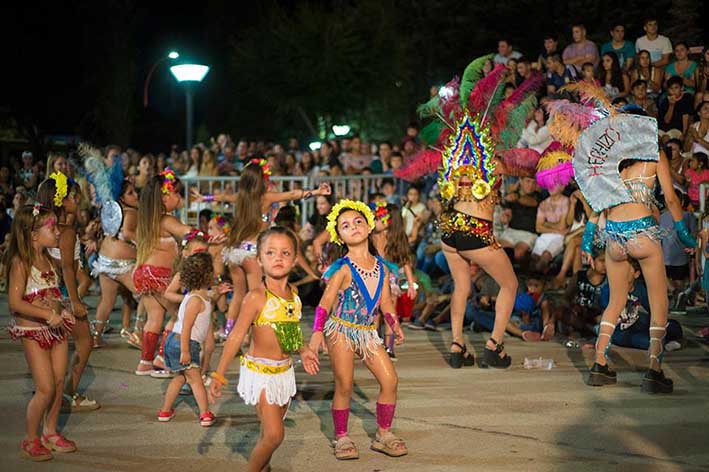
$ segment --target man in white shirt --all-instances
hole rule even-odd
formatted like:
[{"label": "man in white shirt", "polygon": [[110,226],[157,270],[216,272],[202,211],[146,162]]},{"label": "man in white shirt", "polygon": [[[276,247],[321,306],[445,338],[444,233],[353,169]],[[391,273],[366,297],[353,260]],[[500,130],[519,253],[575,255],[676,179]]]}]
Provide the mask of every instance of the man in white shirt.
[{"label": "man in white shirt", "polygon": [[522,55],[519,51],[514,51],[508,39],[500,39],[498,42],[498,54],[495,55],[493,60],[495,64],[502,64],[507,65],[508,59],[519,59]]},{"label": "man in white shirt", "polygon": [[651,17],[645,20],[644,25],[645,36],[640,37],[636,41],[635,47],[636,53],[642,50],[647,50],[650,54],[653,67],[663,68],[669,64],[671,55],[673,51],[671,41],[666,37],[658,34],[658,23],[656,19]]}]

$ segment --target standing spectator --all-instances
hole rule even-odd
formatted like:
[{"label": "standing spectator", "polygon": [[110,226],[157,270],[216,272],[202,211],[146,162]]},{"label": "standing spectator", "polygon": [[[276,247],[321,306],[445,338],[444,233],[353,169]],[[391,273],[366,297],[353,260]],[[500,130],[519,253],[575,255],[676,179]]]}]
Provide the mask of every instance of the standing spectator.
[{"label": "standing spectator", "polygon": [[689,199],[689,203],[696,209],[700,209],[700,185],[709,181],[709,164],[706,153],[698,152],[692,155],[687,161],[686,165],[683,170],[687,186],[687,192]]},{"label": "standing spectator", "polygon": [[[661,243],[667,277],[670,283],[668,288],[673,289],[676,295],[685,280],[689,279],[690,271],[689,266],[690,258],[688,253],[678,239],[673,219],[669,210],[666,207],[662,212],[659,219],[660,227],[664,229],[671,237],[661,239]],[[697,228],[697,223],[696,219],[692,213],[688,211],[683,211],[683,219],[691,234],[696,234]],[[683,209],[686,205],[686,196],[675,190],[678,200],[683,202]]]},{"label": "standing spectator", "polygon": [[549,57],[554,54],[558,54],[558,37],[554,34],[548,34],[544,36],[543,45],[543,50],[539,55],[536,61],[532,64],[532,68],[543,72],[547,72],[547,63]]},{"label": "standing spectator", "polygon": [[361,149],[361,140],[358,136],[354,136],[351,140],[351,150],[349,153],[345,153],[341,156],[340,161],[346,174],[350,175],[353,174],[358,174],[371,163],[372,157],[369,155],[362,154]]},{"label": "standing spectator", "polygon": [[617,55],[613,52],[607,52],[603,54],[601,64],[598,69],[598,78],[602,86],[610,100],[626,97],[630,90],[630,81],[628,76],[621,68]]},{"label": "standing spectator", "polygon": [[683,79],[676,76],[671,78],[667,82],[667,96],[662,98],[658,107],[659,113],[659,126],[661,139],[667,136],[673,138],[681,139],[687,132],[690,117],[693,113],[693,98],[688,94],[683,93]]},{"label": "standing spectator", "polygon": [[197,177],[199,174],[202,162],[202,151],[200,147],[194,146],[190,151],[190,164],[188,169],[185,175],[187,177]]},{"label": "standing spectator", "polygon": [[658,117],[658,110],[655,101],[648,97],[647,91],[648,87],[646,80],[638,79],[631,86],[631,94],[628,98],[629,102],[639,106],[650,116],[657,119]]},{"label": "standing spectator", "polygon": [[525,80],[530,78],[532,74],[532,67],[528,59],[521,57],[518,61],[516,70],[519,81],[514,85],[518,86]]},{"label": "standing spectator", "polygon": [[517,71],[518,60],[514,58],[510,58],[507,63],[507,67],[508,71],[506,82],[512,84],[516,88],[520,84],[522,80]]},{"label": "standing spectator", "polygon": [[139,193],[149,180],[153,176],[155,172],[154,157],[150,154],[146,154],[139,160],[138,169],[138,173],[135,177],[134,185]]},{"label": "standing spectator", "polygon": [[703,101],[697,108],[696,112],[699,117],[699,121],[695,122],[689,129],[685,143],[685,150],[690,151],[693,153],[703,153],[709,156],[709,101]]},{"label": "standing spectator", "polygon": [[663,68],[669,64],[670,56],[672,52],[672,46],[670,40],[666,37],[658,34],[658,24],[657,19],[653,17],[649,17],[644,22],[644,30],[646,34],[636,40],[635,49],[638,53],[643,50],[649,51],[653,67]]},{"label": "standing spectator", "polygon": [[533,118],[523,131],[517,147],[525,147],[536,150],[540,154],[553,142],[546,124],[548,118],[544,108],[540,106],[534,111]]},{"label": "standing spectator", "polygon": [[647,50],[642,50],[637,53],[635,66],[631,71],[630,78],[632,83],[638,80],[644,80],[647,84],[647,95],[654,100],[662,91],[663,75],[664,74],[663,70],[657,67],[653,66],[650,54]]},{"label": "standing spectator", "polygon": [[547,80],[547,93],[552,94],[565,85],[577,81],[577,73],[575,67],[565,65],[561,58],[558,54],[554,54],[548,57],[547,64],[548,69]]},{"label": "standing spectator", "polygon": [[288,152],[293,153],[297,161],[300,162],[303,153],[301,151],[298,139],[294,137],[290,137],[288,141]]},{"label": "standing spectator", "polygon": [[4,195],[9,196],[13,193],[13,189],[14,187],[10,177],[10,169],[6,166],[2,166],[0,169],[0,194]]},{"label": "standing spectator", "polygon": [[315,158],[312,152],[307,151],[302,153],[301,160],[297,164],[297,174],[309,177],[310,178],[315,178],[319,174],[320,170],[320,166],[316,162]]},{"label": "standing spectator", "polygon": [[562,57],[564,64],[574,66],[578,72],[584,63],[589,62],[593,63],[596,68],[599,63],[598,47],[591,41],[586,39],[586,29],[584,25],[579,23],[572,26],[572,31],[573,43],[569,45],[564,49]]},{"label": "standing spectator", "polygon": [[24,186],[29,192],[34,193],[39,183],[40,179],[39,167],[34,162],[33,153],[29,151],[24,151],[22,154],[22,167],[17,172],[18,184]]},{"label": "standing spectator", "polygon": [[296,155],[290,151],[286,153],[284,160],[284,175],[291,176],[296,174],[298,161],[296,159]]},{"label": "standing spectator", "polygon": [[615,53],[617,57],[622,69],[627,72],[631,70],[636,53],[634,45],[629,41],[625,41],[625,26],[621,23],[617,22],[612,25],[611,31],[610,29],[611,40],[605,43],[601,46],[600,53],[602,55],[607,52],[611,52]]},{"label": "standing spectator", "polygon": [[696,90],[698,79],[697,63],[688,58],[688,46],[686,42],[680,40],[674,47],[675,61],[665,67],[665,80],[667,81],[672,77],[681,77],[683,81],[683,91],[693,95]]},{"label": "standing spectator", "polygon": [[421,220],[425,215],[426,207],[420,200],[420,192],[418,188],[413,186],[408,189],[406,196],[406,200],[401,211],[406,235],[410,241],[417,239],[417,235],[412,234],[414,227],[414,221],[417,219]]},{"label": "standing spectator", "polygon": [[517,51],[514,51],[512,46],[508,39],[504,38],[498,41],[498,53],[494,57],[494,63],[507,65],[509,58],[516,59],[523,55]]},{"label": "standing spectator", "polygon": [[380,143],[378,149],[378,155],[371,163],[370,167],[373,174],[379,174],[386,173],[390,168],[390,163],[392,152],[392,146],[389,141],[385,141]]}]

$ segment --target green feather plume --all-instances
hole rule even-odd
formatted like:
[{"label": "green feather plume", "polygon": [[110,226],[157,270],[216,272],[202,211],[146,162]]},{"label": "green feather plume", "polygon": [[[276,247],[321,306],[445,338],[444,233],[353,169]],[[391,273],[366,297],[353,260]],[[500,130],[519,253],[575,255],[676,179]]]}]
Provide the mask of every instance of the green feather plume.
[{"label": "green feather plume", "polygon": [[430,146],[435,145],[445,125],[444,123],[439,120],[434,120],[422,128],[419,133],[419,137],[421,141]]},{"label": "green feather plume", "polygon": [[509,149],[515,147],[526,125],[527,119],[532,110],[536,108],[537,104],[537,100],[534,95],[530,95],[517,106],[511,110],[507,116],[505,127],[500,134],[500,145],[501,149]]},{"label": "green feather plume", "polygon": [[439,104],[440,97],[437,94],[426,102],[418,106],[416,110],[417,113],[420,118],[438,117],[442,115],[442,111]]},{"label": "green feather plume", "polygon": [[460,85],[460,97],[461,103],[464,108],[467,108],[467,103],[471,92],[475,85],[483,76],[483,67],[486,61],[494,59],[494,54],[488,54],[474,60],[465,68]]}]

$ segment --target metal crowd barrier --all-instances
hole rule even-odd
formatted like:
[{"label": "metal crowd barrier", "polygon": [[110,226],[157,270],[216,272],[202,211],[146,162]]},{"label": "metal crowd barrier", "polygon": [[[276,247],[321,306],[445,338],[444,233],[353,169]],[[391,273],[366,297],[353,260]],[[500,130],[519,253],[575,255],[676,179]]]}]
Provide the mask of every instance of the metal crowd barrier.
[{"label": "metal crowd barrier", "polygon": [[[368,200],[369,195],[379,190],[382,180],[386,178],[394,179],[397,192],[401,197],[405,186],[400,184],[399,180],[388,174],[329,176],[312,178],[305,176],[274,176],[270,179],[277,187],[280,192],[295,189],[311,189],[316,188],[322,183],[326,182],[331,185],[335,200],[348,196],[364,201]],[[221,214],[233,214],[234,208],[232,204],[220,202],[193,202],[190,197],[190,189],[198,187],[202,194],[227,193],[233,193],[238,190],[239,176],[189,177],[183,176],[179,178],[184,182],[184,198],[185,204],[182,210],[182,219],[188,224],[197,226],[199,212],[204,209],[210,209]],[[299,201],[301,226],[305,226],[308,218],[315,210],[315,198]]]}]

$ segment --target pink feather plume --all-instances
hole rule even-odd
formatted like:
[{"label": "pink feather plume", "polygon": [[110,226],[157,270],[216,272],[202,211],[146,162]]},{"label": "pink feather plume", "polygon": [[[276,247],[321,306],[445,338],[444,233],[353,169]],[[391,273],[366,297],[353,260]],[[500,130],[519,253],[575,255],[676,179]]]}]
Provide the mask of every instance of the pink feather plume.
[{"label": "pink feather plume", "polygon": [[468,103],[468,108],[472,111],[483,113],[495,93],[500,82],[503,80],[507,70],[506,66],[502,64],[498,64],[490,73],[488,76],[480,80],[471,91]]},{"label": "pink feather plume", "polygon": [[409,181],[414,181],[425,175],[431,174],[439,169],[442,162],[442,157],[440,152],[435,150],[427,149],[417,153],[410,161],[401,168],[394,171],[394,175],[399,178]]},{"label": "pink feather plume", "polygon": [[511,175],[532,177],[536,172],[536,167],[541,155],[536,150],[525,148],[514,148],[504,151],[502,157],[502,161],[506,170],[506,174]]}]

